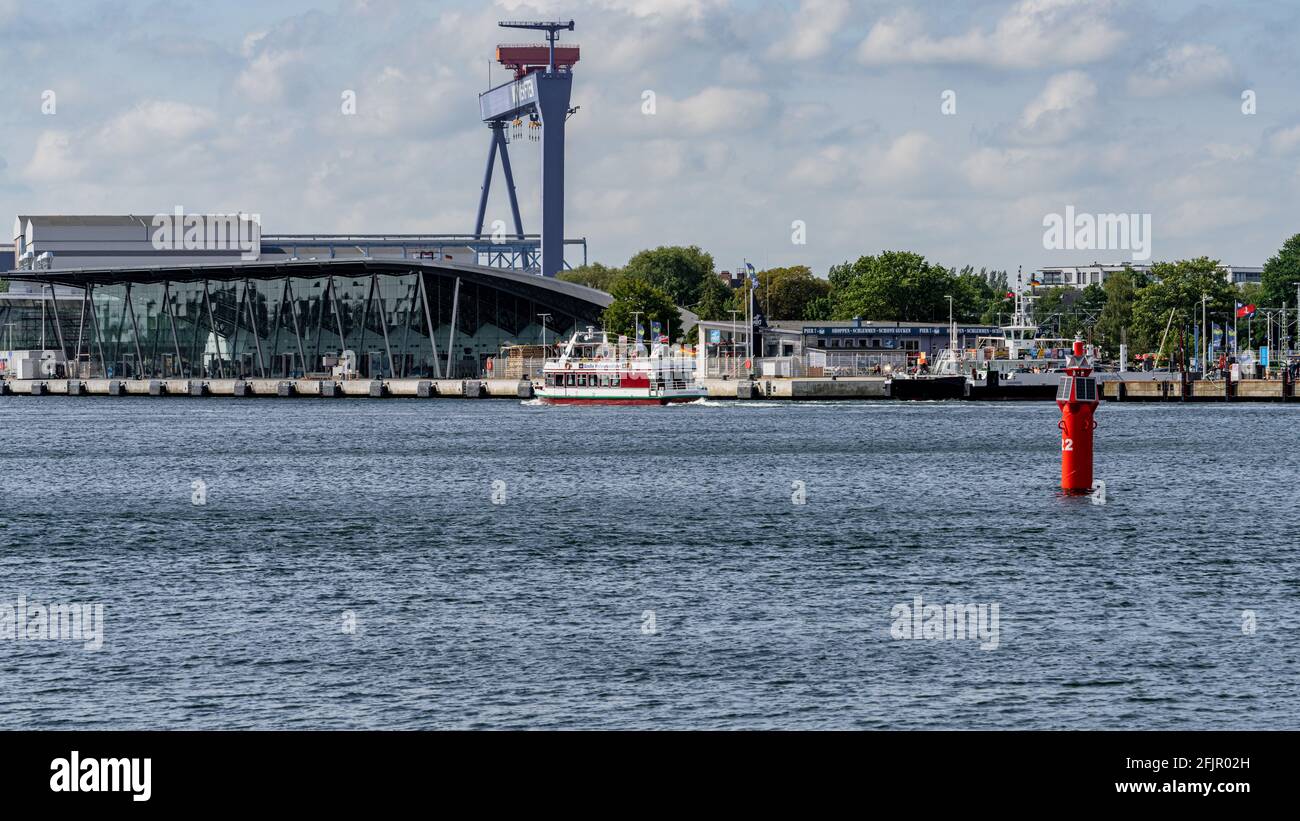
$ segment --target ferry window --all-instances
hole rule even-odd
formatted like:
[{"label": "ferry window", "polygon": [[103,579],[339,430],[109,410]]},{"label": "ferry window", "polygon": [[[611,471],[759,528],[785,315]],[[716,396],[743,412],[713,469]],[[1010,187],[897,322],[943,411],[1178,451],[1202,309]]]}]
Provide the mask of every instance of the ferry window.
[{"label": "ferry window", "polygon": [[567,377],[566,384],[569,386],[575,386],[575,374],[568,374]]},{"label": "ferry window", "polygon": [[613,387],[619,387],[621,379],[620,375],[615,374],[611,378],[611,383]]},{"label": "ferry window", "polygon": [[587,386],[587,378],[585,374],[583,375],[578,375],[577,380],[578,386]]}]

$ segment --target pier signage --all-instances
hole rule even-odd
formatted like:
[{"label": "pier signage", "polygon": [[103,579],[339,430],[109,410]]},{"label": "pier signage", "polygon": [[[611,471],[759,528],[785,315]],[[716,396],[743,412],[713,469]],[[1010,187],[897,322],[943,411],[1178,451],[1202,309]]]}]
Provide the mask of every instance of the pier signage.
[{"label": "pier signage", "polygon": [[[848,336],[852,337],[863,336],[918,336],[947,335],[949,330],[947,325],[923,326],[885,326],[863,325],[861,326],[803,326],[800,332],[805,336]],[[958,336],[967,336],[994,335],[1000,331],[998,327],[984,326],[957,326]]]}]

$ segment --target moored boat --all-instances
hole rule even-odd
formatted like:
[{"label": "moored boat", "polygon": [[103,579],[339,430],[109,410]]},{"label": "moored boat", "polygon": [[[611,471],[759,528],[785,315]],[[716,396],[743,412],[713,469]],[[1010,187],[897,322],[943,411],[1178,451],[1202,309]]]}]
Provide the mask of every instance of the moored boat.
[{"label": "moored boat", "polygon": [[678,346],[672,346],[662,337],[648,345],[630,341],[625,337],[612,338],[607,332],[588,327],[585,331],[578,331],[562,346],[558,355],[546,361],[536,394],[542,402],[549,404],[660,405],[693,401],[707,396],[707,389],[696,377],[696,359],[693,353]]}]

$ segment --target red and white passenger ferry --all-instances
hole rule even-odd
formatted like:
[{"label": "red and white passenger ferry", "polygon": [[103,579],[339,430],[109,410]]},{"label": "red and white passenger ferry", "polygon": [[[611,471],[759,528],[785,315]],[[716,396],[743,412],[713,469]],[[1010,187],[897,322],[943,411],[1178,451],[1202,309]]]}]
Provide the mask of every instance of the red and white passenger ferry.
[{"label": "red and white passenger ferry", "polygon": [[662,340],[647,346],[641,343],[629,343],[626,337],[611,338],[606,332],[588,327],[586,331],[578,331],[564,344],[558,357],[546,361],[543,371],[543,384],[536,391],[542,402],[557,404],[614,404],[618,405],[665,404],[693,401],[707,396],[707,388],[696,380],[696,360],[693,354],[679,347],[672,347]]}]

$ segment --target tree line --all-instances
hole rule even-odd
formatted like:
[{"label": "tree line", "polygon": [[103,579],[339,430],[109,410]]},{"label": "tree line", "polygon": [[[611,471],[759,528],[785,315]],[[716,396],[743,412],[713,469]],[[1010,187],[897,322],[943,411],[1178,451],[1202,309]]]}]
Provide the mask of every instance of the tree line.
[{"label": "tree line", "polygon": [[[1129,268],[1107,274],[1102,285],[1035,288],[1034,321],[1061,337],[1071,338],[1077,334],[1113,355],[1124,342],[1133,352],[1154,351],[1164,340],[1167,353],[1179,335],[1201,322],[1202,300],[1210,322],[1229,325],[1237,303],[1257,305],[1261,309],[1296,308],[1296,283],[1300,281],[1300,236],[1291,237],[1264,265],[1262,281],[1239,287],[1225,280],[1220,261],[1206,257],[1153,264],[1147,272]],[[944,267],[910,251],[886,251],[831,266],[825,279],[815,275],[809,266],[797,265],[757,271],[754,293],[756,310],[769,320],[816,321],[862,319],[889,321],[947,322],[951,295],[953,319],[964,324],[996,324],[1009,319],[1014,305],[1007,271]],[[679,340],[687,332],[676,307],[686,308],[704,320],[731,320],[733,310],[743,314],[746,288],[732,289],[720,278],[711,255],[697,247],[665,246],[636,253],[622,268],[593,264],[562,272],[558,278],[609,292],[615,299],[603,316],[607,330],[632,335],[637,313],[643,326],[658,321],[664,332]],[[1259,345],[1266,335],[1263,322],[1251,323],[1249,341],[1246,324],[1239,324],[1240,340],[1249,345]]]}]

